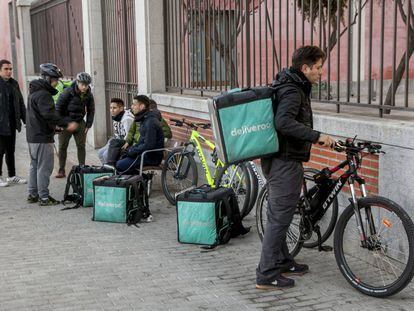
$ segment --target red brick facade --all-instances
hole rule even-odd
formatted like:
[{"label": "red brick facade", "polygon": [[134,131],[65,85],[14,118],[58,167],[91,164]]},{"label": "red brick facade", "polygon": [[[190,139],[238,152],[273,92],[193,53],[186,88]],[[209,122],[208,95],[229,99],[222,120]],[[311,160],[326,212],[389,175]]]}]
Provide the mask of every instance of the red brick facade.
[{"label": "red brick facade", "polygon": [[[324,147],[313,145],[311,160],[303,165],[318,169],[322,169],[326,167],[333,167],[345,160],[345,154],[334,151]],[[366,189],[369,194],[373,195],[378,194],[378,185],[379,163],[378,155],[368,155],[362,159],[362,168],[359,170],[361,177],[365,178],[366,182]],[[188,140],[190,133],[185,127],[177,127],[170,125],[173,132],[173,139],[184,142]],[[207,130],[199,129],[199,132],[206,138],[212,141],[214,141],[212,130]],[[171,113],[163,112],[163,116],[167,121],[171,118],[182,119],[183,116]],[[207,120],[189,117],[185,117],[186,121],[205,123]],[[343,169],[334,175],[338,176],[344,172]],[[344,191],[349,191],[347,186],[345,186]],[[357,194],[360,194],[358,190]]]}]

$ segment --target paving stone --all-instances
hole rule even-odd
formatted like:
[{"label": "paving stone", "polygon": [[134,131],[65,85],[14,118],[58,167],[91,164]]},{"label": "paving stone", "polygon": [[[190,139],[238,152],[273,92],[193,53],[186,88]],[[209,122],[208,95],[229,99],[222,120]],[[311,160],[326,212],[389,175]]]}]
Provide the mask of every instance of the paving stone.
[{"label": "paving stone", "polygon": [[[301,277],[295,277],[296,287],[272,292],[255,290],[255,271],[260,255],[260,244],[255,227],[255,218],[250,214],[245,220],[246,225],[252,226],[252,232],[242,238],[237,238],[211,252],[202,253],[199,246],[183,245],[177,242],[175,209],[170,207],[161,190],[159,176],[156,176],[150,206],[154,216],[154,222],[133,227],[122,224],[91,222],[92,208],[82,208],[62,212],[60,207],[40,207],[35,204],[26,204],[26,185],[20,185],[0,189],[0,310],[77,310],[270,310],[300,310],[304,311],[325,309],[342,310],[414,310],[414,283],[410,284],[405,290],[389,299],[377,299],[360,294],[348,284],[338,270],[333,253],[320,253],[314,250],[303,249],[297,257],[298,262],[310,264],[310,273]],[[29,158],[23,134],[18,134],[16,161],[19,176],[27,176]],[[52,196],[62,199],[65,181],[52,178],[50,187]],[[76,162],[75,144],[72,140],[69,151],[67,170]],[[96,151],[88,148],[87,164],[98,164]]]}]

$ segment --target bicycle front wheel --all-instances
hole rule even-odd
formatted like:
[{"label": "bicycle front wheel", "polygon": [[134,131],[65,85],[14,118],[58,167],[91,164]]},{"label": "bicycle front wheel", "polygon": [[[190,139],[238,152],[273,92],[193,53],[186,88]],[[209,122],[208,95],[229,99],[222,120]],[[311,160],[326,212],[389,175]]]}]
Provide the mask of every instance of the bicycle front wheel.
[{"label": "bicycle front wheel", "polygon": [[161,178],[162,188],[165,195],[167,199],[171,204],[175,205],[176,202],[175,195],[180,192],[192,186],[196,186],[198,181],[198,177],[197,166],[193,157],[190,153],[184,153],[181,151],[175,151],[169,153],[163,167]]},{"label": "bicycle front wheel", "polygon": [[228,167],[224,167],[220,168],[217,176],[215,179],[215,186],[229,187],[233,188],[234,192],[235,192],[240,210],[241,217],[245,217],[244,216],[249,207],[250,202],[251,186],[250,175],[245,163],[241,163],[237,165],[232,165]]},{"label": "bicycle front wheel", "polygon": [[[301,232],[301,216],[298,210],[297,210],[294,215],[291,223],[287,232],[286,239],[287,244],[289,252],[293,258],[300,252],[303,245],[300,232]],[[258,197],[256,208],[256,225],[259,236],[262,242],[264,236],[268,218],[267,219],[268,201],[268,190],[266,184],[261,190]]]},{"label": "bicycle front wheel", "polygon": [[335,257],[340,271],[351,285],[359,291],[367,295],[377,297],[386,297],[396,294],[407,286],[413,277],[414,273],[414,225],[408,214],[397,203],[382,197],[369,197],[358,200],[358,205],[362,221],[362,228],[365,233],[366,241],[361,242],[359,231],[356,224],[357,218],[353,206],[349,205],[344,211],[339,220],[335,229],[334,242]]}]

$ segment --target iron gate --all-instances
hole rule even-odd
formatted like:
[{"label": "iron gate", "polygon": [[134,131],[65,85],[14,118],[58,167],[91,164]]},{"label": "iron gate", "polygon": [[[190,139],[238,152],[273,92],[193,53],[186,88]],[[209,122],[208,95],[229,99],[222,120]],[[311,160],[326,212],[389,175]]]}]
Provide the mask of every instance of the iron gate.
[{"label": "iron gate", "polygon": [[103,23],[104,39],[105,75],[105,88],[107,103],[112,97],[122,98],[128,107],[132,101],[133,96],[137,94],[138,87],[137,80],[137,66],[135,30],[135,0],[102,0]]},{"label": "iron gate", "polygon": [[73,77],[79,72],[84,71],[83,23],[82,22],[82,4],[81,0],[52,0],[48,1],[38,1],[31,6],[31,18],[34,60],[35,70],[38,70],[41,63],[50,62],[55,63],[67,77]]},{"label": "iron gate", "polygon": [[167,90],[212,95],[231,88],[264,85],[271,83],[277,72],[291,64],[291,53],[298,47],[304,45],[319,45],[327,54],[325,73],[319,83],[312,89],[312,96],[321,102],[336,105],[338,113],[343,106],[377,109],[381,117],[392,110],[413,111],[414,47],[414,10],[411,1],[395,0],[215,0],[164,0],[165,12],[165,34],[166,48]]}]

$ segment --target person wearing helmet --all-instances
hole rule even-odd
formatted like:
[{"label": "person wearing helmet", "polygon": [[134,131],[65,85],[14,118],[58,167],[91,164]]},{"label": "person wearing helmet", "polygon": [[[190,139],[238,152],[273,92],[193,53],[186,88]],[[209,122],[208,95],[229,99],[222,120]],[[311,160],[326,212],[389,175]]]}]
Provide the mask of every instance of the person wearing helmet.
[{"label": "person wearing helmet", "polygon": [[[79,125],[77,130],[73,133],[64,130],[59,135],[59,170],[55,178],[61,178],[66,177],[65,172],[65,168],[67,156],[67,150],[70,140],[73,134],[76,143],[79,165],[84,165],[86,157],[86,136],[93,123],[95,110],[94,99],[90,86],[92,79],[90,75],[85,72],[81,72],[76,77],[75,81],[61,93],[56,104],[56,108],[61,117],[62,117],[68,122],[75,122]],[[86,123],[84,119],[86,114]]]},{"label": "person wearing helmet", "polygon": [[41,77],[29,83],[29,94],[27,103],[26,126],[26,136],[29,147],[29,151],[31,160],[29,172],[28,189],[29,194],[27,199],[28,203],[32,203],[39,202],[39,205],[46,206],[59,204],[59,202],[50,196],[48,188],[54,165],[54,134],[57,127],[65,128],[70,132],[76,130],[77,126],[77,122],[68,122],[57,113],[52,96],[57,93],[55,87],[62,76],[60,69],[55,65],[50,63],[40,64],[40,69]]}]

